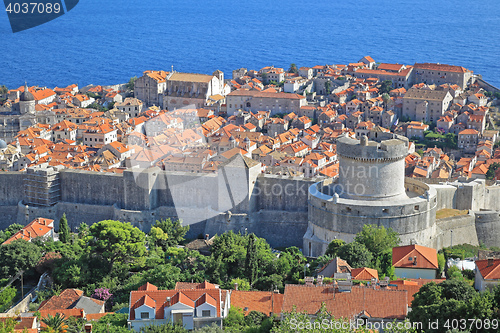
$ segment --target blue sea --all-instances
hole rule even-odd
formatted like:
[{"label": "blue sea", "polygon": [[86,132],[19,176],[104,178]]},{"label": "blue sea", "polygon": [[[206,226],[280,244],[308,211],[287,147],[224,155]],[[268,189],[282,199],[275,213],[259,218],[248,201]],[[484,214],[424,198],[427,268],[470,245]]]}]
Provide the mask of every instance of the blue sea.
[{"label": "blue sea", "polygon": [[13,34],[9,25],[7,15],[0,3],[0,83],[12,88],[20,86],[25,80],[32,85],[61,86],[77,83],[81,86],[89,84],[112,84],[125,82],[134,75],[140,76],[144,70],[170,70],[172,65],[176,71],[210,73],[217,69],[224,71],[227,78],[231,77],[231,71],[241,67],[256,69],[269,65],[288,68],[291,63],[306,66],[355,62],[367,54],[379,62],[396,62],[410,64],[417,62],[435,62],[460,65],[479,73],[489,82],[500,87],[500,1],[390,0],[319,0],[315,1],[223,0],[218,1],[186,0],[179,1],[163,0],[82,0],[72,11],[55,20],[29,30]]}]

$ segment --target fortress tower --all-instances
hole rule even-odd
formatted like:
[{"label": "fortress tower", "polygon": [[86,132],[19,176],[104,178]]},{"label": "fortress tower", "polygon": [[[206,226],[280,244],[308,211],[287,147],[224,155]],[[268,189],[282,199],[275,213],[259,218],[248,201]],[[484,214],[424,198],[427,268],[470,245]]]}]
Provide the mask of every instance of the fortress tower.
[{"label": "fortress tower", "polygon": [[436,229],[435,219],[437,203],[437,193],[434,188],[413,179],[405,179],[404,172],[405,164],[404,159],[408,153],[408,138],[388,133],[378,133],[373,142],[364,137],[358,140],[345,137],[337,140],[337,152],[339,160],[339,177],[316,183],[309,188],[308,228],[303,238],[303,247],[305,255],[314,256],[322,255],[331,241],[336,238],[350,242],[366,223],[393,229],[399,233],[402,244],[416,243],[431,247]]},{"label": "fortress tower", "polygon": [[341,198],[364,200],[395,200],[408,198],[405,191],[404,182],[405,177],[404,172],[405,164],[404,160],[408,152],[408,139],[401,137],[398,139],[389,139],[381,142],[369,141],[365,135],[359,141],[348,137],[340,138],[337,142],[337,152],[339,160],[339,172],[340,176],[338,185],[335,190]]}]

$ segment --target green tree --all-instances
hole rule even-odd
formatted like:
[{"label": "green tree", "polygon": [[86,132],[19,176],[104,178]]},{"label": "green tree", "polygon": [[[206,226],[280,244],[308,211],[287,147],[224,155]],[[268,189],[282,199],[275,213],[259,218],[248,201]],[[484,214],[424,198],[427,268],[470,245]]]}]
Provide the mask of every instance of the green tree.
[{"label": "green tree", "polygon": [[146,251],[145,242],[145,235],[142,231],[128,223],[124,223],[112,220],[106,220],[93,224],[90,228],[87,238],[87,243],[91,253],[100,256],[109,262],[112,268],[114,264],[118,261],[125,263],[130,263],[135,259],[144,255]]},{"label": "green tree", "polygon": [[130,90],[134,90],[135,82],[137,80],[137,76],[134,76],[133,78],[132,76],[127,84],[127,89]]},{"label": "green tree", "polygon": [[[448,280],[439,284],[431,283],[422,286],[419,291],[414,295],[414,299],[412,303],[412,311],[408,314],[410,321],[425,323],[438,321],[439,325],[438,329],[431,329],[425,331],[427,332],[445,332],[447,328],[443,327],[447,320],[476,319],[492,319],[494,299],[490,293],[486,292],[479,294],[467,283],[462,280]],[[476,332],[487,332],[489,331],[480,329]]]},{"label": "green tree", "polygon": [[28,270],[34,267],[40,259],[42,255],[39,247],[33,243],[22,239],[17,239],[6,245],[0,246],[0,276],[5,277],[14,276],[19,270]]},{"label": "green tree", "polygon": [[24,226],[20,224],[15,223],[8,226],[5,230],[1,231],[0,232],[0,244],[4,242],[4,241],[8,239],[12,236],[17,232],[23,228]]},{"label": "green tree", "polygon": [[494,179],[496,170],[500,167],[500,163],[495,162],[491,164],[490,165],[487,172],[486,173],[486,179],[491,180],[493,180]]},{"label": "green tree", "polygon": [[68,325],[67,333],[85,333],[85,325],[86,321],[82,318],[70,317],[66,320],[66,324]]},{"label": "green tree", "polygon": [[463,277],[459,268],[455,266],[452,266],[448,268],[447,273],[447,277],[450,279],[463,279]]},{"label": "green tree", "polygon": [[446,134],[445,135],[445,146],[450,149],[457,149],[458,145],[458,140],[457,135],[453,133],[448,133]]},{"label": "green tree", "polygon": [[41,320],[46,326],[41,329],[42,332],[57,333],[66,333],[68,326],[67,324],[64,316],[60,314],[55,314],[57,315],[53,316],[49,315]]},{"label": "green tree", "polygon": [[255,236],[253,233],[249,235],[248,240],[245,263],[245,271],[251,286],[257,278],[258,270],[257,250],[255,242]]},{"label": "green tree", "polygon": [[384,107],[386,111],[388,106],[389,101],[391,101],[390,95],[387,92],[382,94],[382,98],[384,103]]},{"label": "green tree", "polygon": [[84,239],[88,236],[89,232],[89,226],[85,223],[83,222],[79,225],[78,230],[78,238],[80,239]]},{"label": "green tree", "polygon": [[[16,296],[17,291],[15,287],[11,286],[7,286],[1,293],[0,291],[0,312],[3,312],[7,310],[12,304],[12,302]],[[0,290],[2,289],[4,288],[0,288]]]},{"label": "green tree", "polygon": [[63,243],[68,243],[70,240],[70,231],[65,213],[64,213],[60,220],[59,227],[59,240]]},{"label": "green tree", "polygon": [[165,251],[168,247],[172,247],[181,244],[185,239],[184,237],[189,230],[189,226],[182,226],[181,220],[173,220],[169,218],[161,221],[156,221],[149,234],[154,244],[154,245],[162,247]]},{"label": "green tree", "polygon": [[346,243],[344,240],[340,239],[333,239],[329,244],[325,253],[326,256],[336,257],[338,252],[339,248],[346,244]]},{"label": "green tree", "polygon": [[349,263],[351,267],[356,268],[365,267],[369,266],[373,258],[372,254],[367,248],[364,244],[355,241],[350,243],[346,244],[339,248],[338,253],[339,257],[345,260]]},{"label": "green tree", "polygon": [[164,264],[155,267],[151,269],[144,272],[144,277],[147,282],[153,283],[157,286],[163,289],[174,289],[176,282],[181,281],[181,269],[173,266],[169,264]]},{"label": "green tree", "polygon": [[261,76],[262,82],[263,84],[267,84],[268,82],[268,74],[266,73],[262,73]]},{"label": "green tree", "polygon": [[438,257],[437,255],[438,260],[438,264],[439,270],[438,275],[440,276],[442,273],[444,269],[446,264],[446,260],[444,254],[442,253],[438,253]]},{"label": "green tree", "polygon": [[377,227],[379,226],[368,224],[364,224],[362,231],[357,234],[355,238],[355,242],[365,245],[368,250],[372,253],[374,257],[379,257],[382,253],[391,250],[392,252],[392,248],[398,246],[400,242],[400,240],[397,232],[396,232],[390,228],[387,229],[383,226]]},{"label": "green tree", "polygon": [[127,314],[109,314],[96,321],[98,322],[93,322],[92,332],[95,333],[128,333],[132,332],[127,328]]},{"label": "green tree", "polygon": [[388,80],[384,80],[386,81],[383,81],[379,89],[379,94],[389,93],[393,88],[393,84],[392,81]]},{"label": "green tree", "polygon": [[242,309],[237,307],[231,307],[229,310],[227,317],[223,319],[223,327],[226,329],[233,330],[239,332],[243,331],[243,328],[246,327],[245,317],[244,313]]},{"label": "green tree", "polygon": [[11,318],[8,318],[4,321],[0,321],[0,333],[10,333],[14,332],[14,329],[17,324],[17,322],[15,319]]},{"label": "green tree", "polygon": [[250,289],[250,284],[246,279],[242,278],[235,278],[231,280],[230,284],[234,289],[234,285],[237,284],[238,286],[238,290],[245,291],[249,291]]},{"label": "green tree", "polygon": [[328,79],[325,83],[325,93],[326,95],[330,95],[331,91],[331,81],[329,80]]},{"label": "green tree", "polygon": [[299,72],[297,67],[295,63],[292,63],[290,66],[289,70],[288,71],[289,73],[293,73],[298,74]]}]

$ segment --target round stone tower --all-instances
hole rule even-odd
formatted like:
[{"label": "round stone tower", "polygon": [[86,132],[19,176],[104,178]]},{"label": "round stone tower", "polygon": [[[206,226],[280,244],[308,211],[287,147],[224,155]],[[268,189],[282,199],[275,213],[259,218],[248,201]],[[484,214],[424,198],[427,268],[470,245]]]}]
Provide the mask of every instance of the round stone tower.
[{"label": "round stone tower", "polygon": [[407,198],[404,185],[405,177],[405,162],[404,160],[408,153],[408,140],[392,138],[378,142],[368,140],[366,136],[362,136],[360,141],[345,137],[337,140],[337,153],[339,161],[339,184],[336,188],[340,197],[345,198],[365,200],[390,200]]},{"label": "round stone tower", "polygon": [[35,103],[36,105],[35,99],[33,95],[28,89],[27,83],[25,83],[24,91],[20,96],[20,100],[19,104],[20,108],[20,113],[23,114],[34,113],[35,111]]},{"label": "round stone tower", "polygon": [[363,137],[359,140],[346,137],[337,139],[337,153],[339,161],[339,178],[328,179],[310,186],[309,191],[308,220],[308,228],[303,238],[305,255],[318,256],[322,255],[331,241],[337,238],[350,242],[366,223],[390,228],[399,233],[402,244],[418,244],[426,246],[433,246],[436,227],[435,221],[437,202],[437,192],[434,188],[414,179],[404,177],[405,164],[404,160],[408,153],[408,138],[390,133],[380,133],[372,140]]}]

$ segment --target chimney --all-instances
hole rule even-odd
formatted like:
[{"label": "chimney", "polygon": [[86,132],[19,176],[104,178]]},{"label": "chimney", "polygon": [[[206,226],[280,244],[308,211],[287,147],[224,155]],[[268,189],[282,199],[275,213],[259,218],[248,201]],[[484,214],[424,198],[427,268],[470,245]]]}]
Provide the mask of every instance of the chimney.
[{"label": "chimney", "polygon": [[234,290],[238,290],[238,283],[234,283]]},{"label": "chimney", "polygon": [[167,307],[170,307],[171,303],[171,297],[167,297],[166,299]]},{"label": "chimney", "polygon": [[492,266],[494,261],[494,259],[493,258],[489,258],[487,259],[488,261],[487,267]]},{"label": "chimney", "polygon": [[318,275],[317,278],[317,284],[318,286],[322,286],[323,284],[323,277],[322,275]]}]

